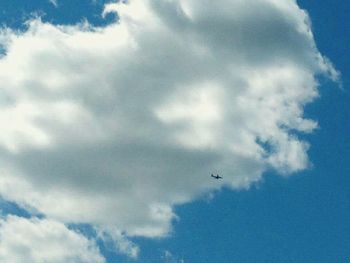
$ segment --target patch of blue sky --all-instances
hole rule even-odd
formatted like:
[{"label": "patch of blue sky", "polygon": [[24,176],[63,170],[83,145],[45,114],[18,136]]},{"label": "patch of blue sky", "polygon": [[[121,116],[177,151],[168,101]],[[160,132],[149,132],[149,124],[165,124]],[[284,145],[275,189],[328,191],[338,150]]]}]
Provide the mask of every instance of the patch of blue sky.
[{"label": "patch of blue sky", "polygon": [[16,204],[12,202],[9,202],[1,198],[0,199],[0,215],[3,216],[10,215],[14,215],[22,217],[29,218],[31,217],[31,214],[27,211]]},{"label": "patch of blue sky", "polygon": [[332,1],[328,0],[323,1],[313,0],[298,0],[298,5],[309,12],[312,22],[312,28],[317,45],[317,46],[321,53],[326,55],[335,65],[338,70],[342,73],[342,80],[344,83],[349,81],[349,75],[345,73],[350,71],[349,55],[350,37],[350,24],[348,21],[348,15],[350,11],[350,5],[349,1],[337,0]]},{"label": "patch of blue sky", "polygon": [[2,0],[0,3],[0,25],[16,29],[25,29],[25,22],[31,18],[39,16],[45,22],[49,22],[53,24],[70,25],[86,21],[95,26],[105,26],[116,20],[115,15],[109,13],[106,17],[102,17],[104,5],[111,1],[99,0],[58,0],[54,1],[44,0],[34,0],[30,1],[24,0]]},{"label": "patch of blue sky", "polygon": [[66,227],[68,227],[68,229],[75,231],[82,234],[83,235],[89,238],[95,238],[96,236],[96,232],[94,228],[89,224],[70,224]]}]

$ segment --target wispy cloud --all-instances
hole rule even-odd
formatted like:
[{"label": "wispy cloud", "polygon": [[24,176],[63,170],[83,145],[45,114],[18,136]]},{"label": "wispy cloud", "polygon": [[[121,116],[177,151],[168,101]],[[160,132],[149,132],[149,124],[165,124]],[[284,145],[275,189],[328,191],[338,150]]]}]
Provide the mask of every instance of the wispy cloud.
[{"label": "wispy cloud", "polygon": [[131,258],[135,259],[137,258],[139,254],[139,250],[140,250],[138,246],[129,240],[127,238],[122,232],[115,227],[104,227],[106,226],[102,227],[96,228],[97,236],[98,239],[102,240],[107,248],[112,251],[117,251],[130,257]]},{"label": "wispy cloud", "polygon": [[58,3],[57,0],[47,0],[56,7],[58,7]]},{"label": "wispy cloud", "polygon": [[163,257],[161,257],[164,262],[165,263],[185,263],[184,259],[180,259],[173,255],[170,251],[166,250],[165,250],[162,256]]}]

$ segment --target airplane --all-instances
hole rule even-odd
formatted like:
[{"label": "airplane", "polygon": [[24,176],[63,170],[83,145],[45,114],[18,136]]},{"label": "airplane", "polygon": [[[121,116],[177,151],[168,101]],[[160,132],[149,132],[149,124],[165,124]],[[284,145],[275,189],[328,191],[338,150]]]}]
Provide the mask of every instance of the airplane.
[{"label": "airplane", "polygon": [[211,176],[212,177],[218,180],[219,179],[221,179],[224,178],[218,175],[214,176],[212,173]]}]

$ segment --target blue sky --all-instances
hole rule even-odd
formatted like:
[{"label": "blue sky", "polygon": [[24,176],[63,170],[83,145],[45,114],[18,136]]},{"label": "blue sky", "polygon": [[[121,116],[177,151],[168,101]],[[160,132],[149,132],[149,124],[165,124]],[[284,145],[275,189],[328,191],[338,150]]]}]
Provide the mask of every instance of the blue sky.
[{"label": "blue sky", "polygon": [[[320,97],[305,106],[304,118],[317,120],[319,127],[310,133],[301,133],[291,128],[290,133],[296,133],[300,139],[307,141],[311,145],[308,154],[312,166],[299,168],[304,164],[290,164],[292,175],[282,176],[283,169],[270,166],[258,182],[251,176],[249,191],[239,184],[233,186],[236,190],[232,190],[230,184],[223,185],[221,190],[212,189],[214,197],[209,198],[207,192],[201,193],[199,198],[189,198],[181,205],[173,201],[173,213],[177,215],[171,219],[172,229],[168,229],[167,220],[160,222],[160,229],[168,232],[167,237],[156,236],[150,239],[146,234],[135,235],[134,225],[128,225],[120,218],[119,224],[126,225],[122,232],[123,239],[125,233],[128,243],[139,247],[140,251],[137,259],[133,259],[115,250],[113,246],[101,238],[95,240],[106,262],[178,263],[233,262],[245,263],[260,262],[290,263],[297,262],[328,262],[341,263],[350,261],[350,185],[349,170],[350,145],[349,140],[350,129],[349,88],[349,67],[350,25],[347,17],[350,10],[350,3],[341,0],[329,1],[302,0],[297,3],[309,13],[312,23],[312,29],[317,47],[321,54],[329,58],[341,75],[342,88],[324,76],[318,76]],[[39,14],[44,22],[55,24],[73,25],[85,20],[98,28],[113,24],[116,18],[115,14],[108,14],[104,20],[101,15],[105,1],[78,1],[58,0],[56,6],[48,1],[37,1],[4,0],[0,5],[0,22],[8,28],[26,30],[22,23],[35,14]],[[96,238],[96,232],[91,224],[64,216],[41,207],[30,204],[37,208],[42,216],[54,220],[61,217],[65,225],[82,233],[89,237]],[[201,157],[195,158],[189,153],[184,158],[191,161],[182,161],[180,154],[171,150],[170,161],[162,159],[171,171],[186,172],[187,168],[195,170],[190,162],[202,162]],[[14,196],[12,201],[2,201],[0,205],[3,215],[13,214],[23,217],[29,217],[34,215],[21,208],[19,198]],[[148,151],[136,146],[116,154],[117,158],[125,160],[123,156],[134,156],[133,151]],[[93,155],[95,151],[105,157],[113,151],[105,148],[87,148]],[[35,157],[27,159],[23,158],[23,166],[34,171],[43,171],[25,162],[35,162]],[[66,158],[56,157],[61,165],[69,171],[71,165],[78,161],[67,162]],[[60,180],[47,182],[39,176],[32,180],[40,185],[40,180],[49,187],[52,182],[60,184]],[[68,158],[78,152],[73,151],[67,153]],[[29,155],[34,156],[37,152],[29,150]],[[247,168],[243,166],[242,170],[254,174]],[[148,68],[135,72],[143,74]],[[180,169],[175,163],[181,159]],[[48,164],[46,172],[53,168]],[[199,153],[206,157],[205,150]],[[68,221],[74,221],[78,224],[69,224]],[[131,187],[126,180],[125,187]],[[173,183],[174,187],[178,182],[174,179]],[[187,176],[178,180],[187,180]],[[164,149],[164,155],[169,153]],[[143,59],[147,60],[147,53]],[[105,150],[107,155],[101,154]],[[109,215],[119,217],[112,213]]]}]

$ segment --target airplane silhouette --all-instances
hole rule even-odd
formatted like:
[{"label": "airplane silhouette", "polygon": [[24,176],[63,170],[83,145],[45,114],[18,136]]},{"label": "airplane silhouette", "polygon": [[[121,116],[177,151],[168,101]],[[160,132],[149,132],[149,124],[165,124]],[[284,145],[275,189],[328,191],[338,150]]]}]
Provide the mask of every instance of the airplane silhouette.
[{"label": "airplane silhouette", "polygon": [[218,175],[214,176],[212,173],[211,176],[212,177],[218,180],[219,179],[221,179],[224,178]]}]

